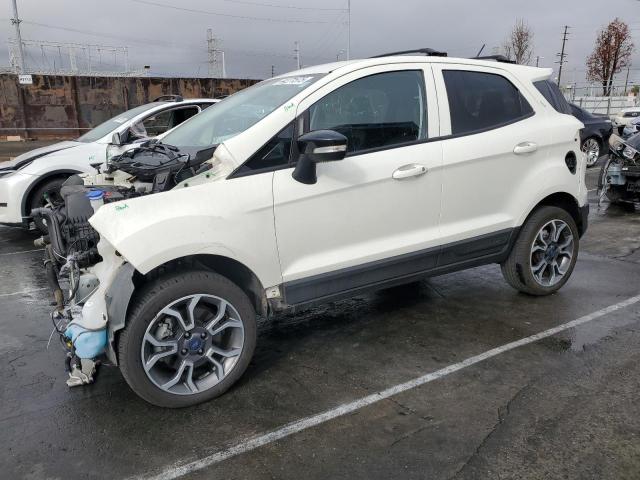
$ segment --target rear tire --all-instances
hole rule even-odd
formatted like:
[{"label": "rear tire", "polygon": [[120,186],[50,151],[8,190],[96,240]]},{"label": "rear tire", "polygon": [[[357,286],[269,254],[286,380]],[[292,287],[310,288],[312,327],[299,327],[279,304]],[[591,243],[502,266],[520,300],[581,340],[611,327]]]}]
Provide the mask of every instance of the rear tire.
[{"label": "rear tire", "polygon": [[[27,215],[30,215],[33,209],[45,207],[51,203],[54,206],[58,206],[62,203],[62,199],[60,195],[60,188],[67,179],[64,177],[56,177],[44,181],[44,182],[37,186],[31,195],[28,207]],[[36,228],[43,234],[48,234],[48,229],[46,223],[41,217],[33,220]]]},{"label": "rear tire", "polygon": [[[157,406],[171,408],[187,407],[210,400],[223,394],[240,378],[250,363],[256,344],[256,313],[248,297],[239,287],[223,276],[209,271],[190,271],[162,277],[146,286],[132,305],[125,328],[119,337],[118,346],[120,368],[125,379],[134,392],[148,402]],[[223,339],[233,337],[233,345],[223,345]],[[171,312],[181,312],[181,320]],[[185,322],[194,324],[192,328],[185,327]],[[154,356],[161,357],[152,362]]]},{"label": "rear tire", "polygon": [[543,206],[533,212],[522,228],[514,245],[506,261],[501,264],[502,273],[506,281],[515,289],[527,294],[538,296],[548,295],[557,291],[567,282],[573,271],[577,259],[579,248],[579,231],[573,218],[566,210],[552,206]]}]

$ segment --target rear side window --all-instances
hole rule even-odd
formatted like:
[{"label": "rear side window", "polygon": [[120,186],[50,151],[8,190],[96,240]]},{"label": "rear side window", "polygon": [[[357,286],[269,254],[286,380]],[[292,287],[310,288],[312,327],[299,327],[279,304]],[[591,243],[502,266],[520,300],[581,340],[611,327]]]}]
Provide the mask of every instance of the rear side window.
[{"label": "rear side window", "polygon": [[443,74],[446,87],[451,117],[452,134],[457,135],[474,133],[503,126],[525,118],[533,114],[533,109],[515,86],[503,76],[496,74],[480,72],[452,70],[444,70]]},{"label": "rear side window", "polygon": [[358,79],[335,90],[324,97],[309,108],[309,131],[325,129],[335,130],[348,138],[348,153],[355,153],[375,149],[401,145],[426,138],[427,126],[425,88],[422,71],[398,71],[377,74]]},{"label": "rear side window", "polygon": [[574,114],[569,104],[556,84],[548,80],[533,82],[536,88],[552,106],[557,112],[571,115]]}]

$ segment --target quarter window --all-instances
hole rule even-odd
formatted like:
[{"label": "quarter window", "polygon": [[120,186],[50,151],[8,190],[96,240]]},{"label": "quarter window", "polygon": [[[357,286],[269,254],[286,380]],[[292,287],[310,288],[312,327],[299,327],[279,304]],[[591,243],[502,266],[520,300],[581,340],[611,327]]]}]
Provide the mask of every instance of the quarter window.
[{"label": "quarter window", "polygon": [[421,71],[398,71],[372,75],[354,81],[335,90],[311,106],[309,110],[309,131],[327,129],[334,130],[346,136],[348,140],[348,153],[354,153],[408,143],[426,138],[427,126],[426,105],[424,79]]},{"label": "quarter window", "polygon": [[271,139],[246,162],[238,169],[237,174],[244,175],[265,170],[269,170],[287,165],[290,159],[294,128],[291,123]]},{"label": "quarter window", "polygon": [[515,86],[503,76],[489,73],[453,70],[444,70],[443,74],[446,87],[451,117],[452,135],[467,134],[499,127],[527,117],[533,114],[532,108]]}]

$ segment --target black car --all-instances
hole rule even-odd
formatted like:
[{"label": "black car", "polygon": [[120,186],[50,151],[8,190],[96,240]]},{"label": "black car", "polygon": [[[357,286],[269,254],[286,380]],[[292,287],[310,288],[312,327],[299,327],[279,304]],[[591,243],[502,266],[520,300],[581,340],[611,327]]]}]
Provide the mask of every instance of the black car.
[{"label": "black car", "polygon": [[578,119],[586,126],[581,131],[581,148],[587,157],[587,166],[591,167],[595,165],[600,157],[608,152],[608,141],[613,130],[612,123],[606,115],[592,114],[581,108],[568,102],[560,90],[556,83],[549,80],[534,82],[534,85],[553,107],[558,112],[575,116]]},{"label": "black car", "polygon": [[581,148],[587,157],[587,167],[594,166],[600,157],[608,152],[608,141],[613,131],[612,121],[605,115],[593,114],[573,104],[570,104],[572,114],[586,126],[581,132]]}]

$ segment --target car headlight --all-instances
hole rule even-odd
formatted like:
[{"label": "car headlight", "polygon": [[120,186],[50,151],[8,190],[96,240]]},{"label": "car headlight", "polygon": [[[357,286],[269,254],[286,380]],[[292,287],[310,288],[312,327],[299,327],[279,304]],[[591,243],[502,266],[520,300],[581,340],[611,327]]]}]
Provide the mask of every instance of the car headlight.
[{"label": "car headlight", "polygon": [[609,139],[609,146],[615,151],[619,151],[625,148],[627,146],[624,142],[619,136],[615,135],[611,135]]},{"label": "car headlight", "polygon": [[114,157],[120,153],[119,150],[120,146],[113,144],[108,144],[106,150],[106,163],[108,164],[109,161]]},{"label": "car headlight", "polygon": [[638,152],[633,148],[629,146],[625,146],[625,147],[622,153],[625,158],[632,160]]}]

